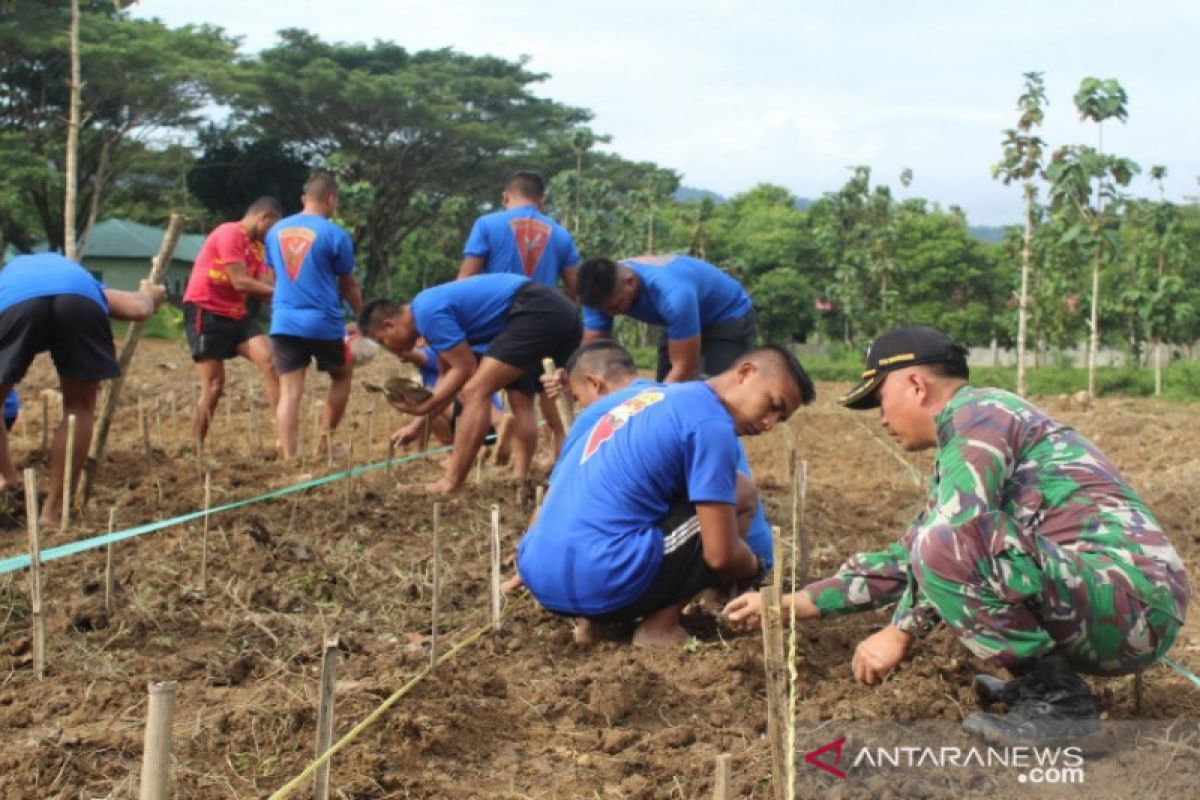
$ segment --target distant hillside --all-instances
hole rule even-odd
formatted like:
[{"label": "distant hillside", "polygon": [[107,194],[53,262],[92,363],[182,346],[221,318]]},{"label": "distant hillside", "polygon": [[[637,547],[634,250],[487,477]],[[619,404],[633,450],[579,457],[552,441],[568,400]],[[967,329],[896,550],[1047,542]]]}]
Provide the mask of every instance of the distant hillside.
[{"label": "distant hillside", "polygon": [[[685,203],[709,198],[716,204],[726,203],[727,198],[717,193],[704,189],[686,186],[680,186],[676,191],[673,196],[676,201]],[[810,199],[797,197],[794,202],[797,209],[802,210],[807,209],[814,202]]]},{"label": "distant hillside", "polygon": [[1005,231],[1008,226],[968,226],[969,232],[977,238],[985,242],[992,243],[999,243],[1003,241]]},{"label": "distant hillside", "polygon": [[681,185],[675,192],[673,196],[676,201],[685,203],[687,202],[698,201],[706,198],[711,199],[714,203],[719,204],[726,202],[726,198],[719,194],[708,190],[685,186]]}]

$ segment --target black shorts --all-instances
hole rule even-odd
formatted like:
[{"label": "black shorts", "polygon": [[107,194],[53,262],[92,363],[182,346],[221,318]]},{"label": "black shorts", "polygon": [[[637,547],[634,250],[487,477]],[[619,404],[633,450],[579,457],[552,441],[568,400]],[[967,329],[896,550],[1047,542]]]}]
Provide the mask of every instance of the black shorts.
[{"label": "black shorts", "polygon": [[116,358],[110,322],[106,310],[93,300],[79,295],[63,294],[30,299],[10,307],[0,314],[0,384],[14,385],[22,380],[35,356],[49,350],[59,377],[81,381],[101,381],[119,376],[120,368]]},{"label": "black shorts", "polygon": [[[752,310],[742,317],[714,324],[701,329],[701,364],[702,376],[710,377],[725,371],[734,365],[739,357],[754,347],[757,334],[755,315]],[[662,381],[670,370],[669,341],[665,327],[660,334],[658,349],[657,380]]]},{"label": "black shorts", "polygon": [[691,599],[704,590],[718,584],[719,576],[704,560],[699,522],[694,505],[685,500],[675,502],[658,526],[665,536],[663,559],[658,573],[648,589],[627,607],[587,618],[602,624],[631,623],[665,608]]},{"label": "black shorts", "polygon": [[276,373],[280,375],[307,367],[312,359],[316,360],[317,369],[328,373],[346,366],[346,345],[343,339],[327,340],[276,334],[271,334],[274,353],[274,362]]},{"label": "black shorts", "polygon": [[485,355],[523,370],[526,374],[506,387],[530,394],[541,392],[542,359],[550,356],[558,366],[563,366],[579,345],[582,338],[582,326],[577,308],[566,296],[551,288],[531,282],[517,290],[509,310],[503,330],[492,340]]},{"label": "black shorts", "polygon": [[238,355],[237,350],[238,346],[252,338],[264,335],[253,316],[249,315],[239,320],[220,315],[191,303],[185,303],[183,307],[184,311],[186,333],[193,360],[228,360]]}]

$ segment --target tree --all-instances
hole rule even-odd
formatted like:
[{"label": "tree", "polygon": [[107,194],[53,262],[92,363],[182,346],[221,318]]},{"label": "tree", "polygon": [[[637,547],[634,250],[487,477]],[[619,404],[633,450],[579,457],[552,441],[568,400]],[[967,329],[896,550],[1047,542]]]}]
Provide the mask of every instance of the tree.
[{"label": "tree", "polygon": [[190,127],[198,121],[200,110],[231,88],[227,80],[237,44],[212,27],[170,29],[158,21],[129,19],[112,3],[95,1],[82,6],[79,26],[81,73],[77,203],[71,206],[90,209],[69,233],[65,230],[66,148],[70,114],[69,8],[60,3],[25,2],[0,17],[0,90],[6,101],[0,107],[0,181],[16,187],[19,200],[37,222],[51,249],[64,251],[67,239],[85,239],[87,220],[94,220],[102,206],[106,190],[124,172],[128,155],[143,148],[142,142],[165,131]]},{"label": "tree", "polygon": [[[1055,170],[1051,179],[1056,185],[1061,204],[1067,199],[1083,217],[1090,230],[1087,242],[1093,254],[1092,287],[1088,360],[1088,398],[1095,399],[1096,361],[1100,338],[1099,310],[1100,306],[1100,274],[1104,259],[1104,242],[1109,242],[1115,252],[1118,242],[1116,231],[1119,221],[1116,214],[1105,215],[1107,200],[1110,206],[1121,198],[1116,189],[1127,185],[1139,168],[1130,160],[1107,158],[1103,152],[1103,123],[1111,118],[1123,122],[1127,117],[1125,91],[1115,79],[1102,80],[1090,77],[1083,80],[1073,100],[1081,118],[1097,123],[1098,148],[1093,152],[1088,148],[1066,148],[1055,154]],[[1096,207],[1090,207],[1090,183],[1095,180]]]},{"label": "tree", "polygon": [[250,137],[246,131],[210,125],[199,133],[199,143],[204,150],[188,170],[186,178],[187,187],[208,212],[213,222],[240,218],[247,206],[260,196],[269,195],[279,199],[288,213],[299,211],[300,199],[308,172],[308,165],[276,140]]},{"label": "tree", "polygon": [[378,281],[388,273],[398,250],[419,227],[438,220],[447,199],[466,196],[479,205],[495,196],[503,175],[530,154],[539,141],[562,134],[589,117],[586,112],[534,96],[530,88],[546,76],[528,71],[524,62],[465,55],[447,49],[412,53],[390,42],[376,42],[373,46],[326,43],[306,31],[282,30],[279,44],[265,51],[248,68],[245,80],[249,90],[235,98],[234,105],[259,136],[274,138],[314,165],[330,166],[336,156],[336,171],[342,182],[369,185],[372,197],[360,214],[342,213],[360,251],[366,252],[363,292],[372,294]]},{"label": "tree", "polygon": [[1015,181],[1023,181],[1024,209],[1024,232],[1021,256],[1021,276],[1018,302],[1017,355],[1017,393],[1026,395],[1026,347],[1029,292],[1029,278],[1031,269],[1034,214],[1036,195],[1035,179],[1044,176],[1042,162],[1044,143],[1040,137],[1032,134],[1032,130],[1042,124],[1044,117],[1043,107],[1047,104],[1042,73],[1029,71],[1025,76],[1025,90],[1018,100],[1019,117],[1016,128],[1005,130],[1003,145],[1003,160],[992,167],[992,176],[1007,185]]},{"label": "tree", "polygon": [[786,267],[778,267],[758,277],[752,288],[756,317],[761,337],[764,342],[781,344],[794,341],[804,341],[815,327],[816,315],[814,308],[815,295],[812,288],[798,272]]}]

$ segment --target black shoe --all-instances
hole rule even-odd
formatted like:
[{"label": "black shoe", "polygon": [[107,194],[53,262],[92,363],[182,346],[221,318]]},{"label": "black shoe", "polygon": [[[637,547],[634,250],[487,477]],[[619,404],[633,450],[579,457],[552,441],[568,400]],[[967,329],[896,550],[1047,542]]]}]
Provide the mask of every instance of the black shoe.
[{"label": "black shoe", "polygon": [[1019,676],[1009,684],[1003,684],[997,679],[986,675],[989,692],[998,684],[1013,698],[1000,697],[1011,709],[1004,716],[974,711],[963,722],[964,730],[993,744],[1033,746],[1072,742],[1087,739],[1100,731],[1099,717],[1088,684],[1067,663],[1061,656],[1051,655],[1014,670]]},{"label": "black shoe", "polygon": [[981,673],[974,676],[973,686],[981,704],[988,705],[996,703],[1004,703],[1010,706],[1015,703],[1019,695],[1018,684],[1016,680],[1006,682],[990,674]]}]

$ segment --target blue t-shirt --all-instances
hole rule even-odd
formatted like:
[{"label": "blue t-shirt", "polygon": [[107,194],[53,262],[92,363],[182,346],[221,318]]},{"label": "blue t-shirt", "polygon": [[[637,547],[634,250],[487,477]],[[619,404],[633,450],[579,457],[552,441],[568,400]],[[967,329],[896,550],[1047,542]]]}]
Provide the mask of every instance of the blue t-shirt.
[{"label": "blue t-shirt", "polygon": [[486,345],[503,330],[509,309],[518,290],[529,282],[526,277],[508,274],[478,275],[468,280],[450,282],[423,290],[414,297],[410,306],[418,332],[435,352],[442,353],[465,341],[477,352],[486,352]]},{"label": "blue t-shirt", "polygon": [[543,606],[558,613],[594,615],[615,611],[630,604],[649,588],[662,563],[665,534],[658,526],[676,500],[686,497],[690,502],[735,503],[737,440],[733,421],[707,383],[697,382],[642,390],[606,413],[564,458],[534,526],[522,537],[516,562],[523,581]]},{"label": "blue t-shirt", "polygon": [[276,275],[270,333],[322,340],[343,339],[345,328],[337,277],[352,274],[354,267],[353,245],[349,235],[344,229],[322,216],[302,213],[281,220],[270,229],[265,240],[266,261]]},{"label": "blue t-shirt", "polygon": [[18,394],[15,388],[11,388],[4,400],[4,408],[3,413],[6,423],[11,423],[16,420],[19,413],[20,404]]},{"label": "blue t-shirt", "polygon": [[30,299],[59,295],[76,295],[95,301],[107,314],[108,304],[103,292],[105,286],[80,265],[56,253],[16,256],[0,270],[0,312]]},{"label": "blue t-shirt", "polygon": [[[669,340],[682,340],[697,336],[708,326],[743,317],[752,310],[752,303],[744,288],[735,280],[717,267],[695,258],[680,256],[644,256],[621,261],[636,273],[641,283],[637,297],[626,314],[639,321],[666,327]],[[612,318],[601,310],[584,306],[584,326],[586,330],[608,333],[612,330]]]},{"label": "blue t-shirt", "polygon": [[530,205],[481,216],[475,221],[464,248],[464,255],[485,258],[483,273],[509,273],[523,275],[538,283],[552,287],[557,286],[560,273],[567,268],[577,266],[580,259],[571,235],[560,225]]},{"label": "blue t-shirt", "polygon": [[[599,398],[580,412],[566,435],[559,459],[553,468],[549,479],[552,484],[557,478],[563,464],[572,460],[572,450],[576,447],[583,447],[581,443],[597,422],[614,407],[647,388],[665,386],[659,383],[637,377],[628,386]],[[773,537],[761,499],[747,531],[746,541],[751,550],[763,560],[769,569],[773,564]],[[752,480],[753,476],[743,444],[738,439],[738,461],[737,470]]]}]

